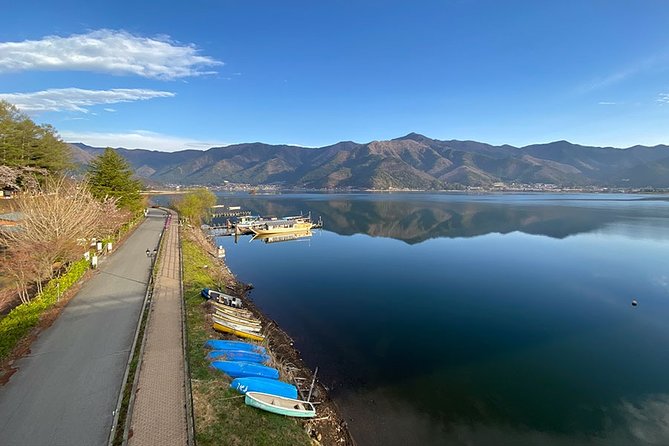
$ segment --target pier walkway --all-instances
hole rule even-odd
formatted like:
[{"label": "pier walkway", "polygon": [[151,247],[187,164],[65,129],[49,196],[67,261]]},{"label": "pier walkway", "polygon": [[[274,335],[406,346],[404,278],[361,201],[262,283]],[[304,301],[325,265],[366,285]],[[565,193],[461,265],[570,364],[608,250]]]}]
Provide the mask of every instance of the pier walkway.
[{"label": "pier walkway", "polygon": [[146,338],[139,369],[139,376],[134,403],[129,414],[130,430],[128,445],[133,446],[156,445],[187,445],[189,441],[187,417],[187,395],[183,343],[183,300],[181,284],[181,262],[177,215],[173,212],[166,222],[166,226],[149,316],[146,328]]}]

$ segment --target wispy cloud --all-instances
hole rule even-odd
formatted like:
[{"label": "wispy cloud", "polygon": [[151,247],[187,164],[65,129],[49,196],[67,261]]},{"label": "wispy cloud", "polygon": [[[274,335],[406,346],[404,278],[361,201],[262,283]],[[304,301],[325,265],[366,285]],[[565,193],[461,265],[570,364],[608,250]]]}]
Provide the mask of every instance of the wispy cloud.
[{"label": "wispy cloud", "polygon": [[[75,88],[66,88],[62,89],[51,89],[27,93],[12,93],[0,94],[0,99],[10,102],[22,110],[28,112],[61,111],[68,111],[89,113],[88,107],[98,104],[109,104],[175,96],[173,92],[144,89],[121,89],[99,90],[90,90]],[[104,109],[109,111],[114,109]]]},{"label": "wispy cloud", "polygon": [[581,93],[586,93],[610,87],[628,80],[651,70],[665,68],[669,62],[669,55],[665,53],[653,55],[644,59],[637,61],[606,75],[595,77],[577,87],[577,91]]},{"label": "wispy cloud", "polygon": [[0,42],[0,72],[41,71],[88,71],[124,75],[135,75],[166,80],[215,73],[207,68],[223,65],[221,61],[200,54],[200,50],[193,44],[181,44],[172,40],[168,36],[146,37],[134,35],[125,31],[103,29],[83,34],[75,34],[67,37],[47,36],[39,40],[29,40],[18,42]]},{"label": "wispy cloud", "polygon": [[601,101],[597,104],[600,105],[617,105],[617,103],[615,102],[603,101]]},{"label": "wispy cloud", "polygon": [[176,136],[163,134],[145,130],[135,130],[127,132],[119,133],[87,132],[78,132],[65,130],[60,132],[60,136],[67,142],[81,142],[91,146],[100,147],[112,147],[137,148],[171,152],[179,150],[190,149],[202,150],[214,147],[218,147],[228,145],[228,143],[192,139]]},{"label": "wispy cloud", "polygon": [[669,104],[669,93],[661,93],[663,94],[659,94],[657,101],[663,104]]},{"label": "wispy cloud", "polygon": [[110,112],[111,113],[116,112],[116,109],[110,108],[104,108],[104,111]]}]

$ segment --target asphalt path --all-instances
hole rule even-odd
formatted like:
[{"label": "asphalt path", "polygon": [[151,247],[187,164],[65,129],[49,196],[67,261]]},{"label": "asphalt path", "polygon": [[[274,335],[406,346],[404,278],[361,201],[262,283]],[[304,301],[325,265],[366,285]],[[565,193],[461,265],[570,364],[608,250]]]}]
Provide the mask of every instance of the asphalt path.
[{"label": "asphalt path", "polygon": [[46,329],[32,345],[30,354],[15,363],[18,370],[4,386],[0,387],[0,446],[83,445],[103,445],[107,443],[124,374],[147,286],[151,261],[144,251],[156,249],[164,223],[164,212],[151,208],[148,218],[142,223],[117,251],[102,262],[96,275],[86,282],[50,328]]}]

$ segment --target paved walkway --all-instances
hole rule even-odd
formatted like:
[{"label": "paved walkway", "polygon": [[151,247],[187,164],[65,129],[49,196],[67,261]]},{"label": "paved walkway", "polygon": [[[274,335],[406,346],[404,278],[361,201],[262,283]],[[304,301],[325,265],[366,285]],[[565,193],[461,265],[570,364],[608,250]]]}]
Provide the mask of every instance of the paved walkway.
[{"label": "paved walkway", "polygon": [[139,380],[131,420],[131,435],[128,444],[132,446],[157,445],[174,445],[183,446],[187,444],[187,421],[184,358],[182,344],[182,307],[180,253],[178,229],[176,215],[172,215],[173,223],[167,226],[153,295],[142,361],[139,371]]},{"label": "paved walkway", "polygon": [[31,347],[31,353],[16,362],[17,371],[5,386],[0,386],[0,446],[83,445],[106,445],[108,440],[126,366],[145,295],[150,264],[144,250],[156,248],[163,228],[164,212],[151,209],[149,216],[110,257],[101,262],[98,272],[85,283],[51,327],[42,332]]}]

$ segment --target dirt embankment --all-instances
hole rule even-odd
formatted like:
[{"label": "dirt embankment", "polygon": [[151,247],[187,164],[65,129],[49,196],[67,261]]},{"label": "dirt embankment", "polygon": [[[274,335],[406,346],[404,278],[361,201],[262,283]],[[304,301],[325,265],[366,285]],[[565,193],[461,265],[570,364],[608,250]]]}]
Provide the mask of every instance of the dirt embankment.
[{"label": "dirt embankment", "polygon": [[[299,352],[295,349],[293,341],[287,333],[281,329],[275,321],[265,316],[254,303],[248,294],[251,287],[237,280],[233,273],[228,269],[223,260],[219,260],[222,277],[226,290],[221,290],[242,298],[245,307],[254,313],[255,317],[262,321],[264,329],[263,333],[266,337],[266,345],[273,359],[283,376],[292,377],[302,396],[306,399],[314,376],[312,371],[301,358]],[[340,413],[334,401],[330,398],[326,389],[316,378],[311,397],[311,401],[315,403],[317,414],[315,419],[304,421],[305,428],[315,443],[328,446],[333,445],[355,446],[356,444],[350,433],[346,422]],[[208,251],[210,255],[215,256],[213,245],[200,234],[198,240]],[[212,304],[204,302],[208,314],[215,311]]]}]

